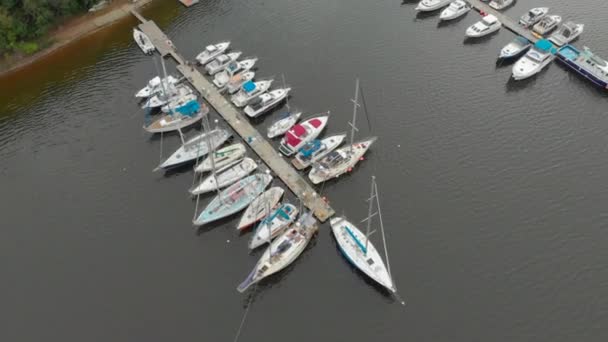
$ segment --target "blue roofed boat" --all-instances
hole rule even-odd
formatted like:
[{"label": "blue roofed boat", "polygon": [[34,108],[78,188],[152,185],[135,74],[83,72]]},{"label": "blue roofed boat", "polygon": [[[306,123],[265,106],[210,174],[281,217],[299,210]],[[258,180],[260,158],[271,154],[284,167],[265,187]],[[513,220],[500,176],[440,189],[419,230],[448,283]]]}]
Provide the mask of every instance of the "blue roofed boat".
[{"label": "blue roofed boat", "polygon": [[237,93],[231,97],[232,102],[238,107],[243,107],[249,104],[252,99],[262,94],[267,91],[270,87],[273,81],[271,80],[262,80],[257,82],[249,81],[245,82]]},{"label": "blue roofed boat", "polygon": [[557,53],[558,59],[571,69],[595,84],[605,89],[608,89],[608,64],[605,60],[594,54],[586,47],[581,51],[569,44],[560,48]]},{"label": "blue roofed boat", "polygon": [[557,50],[549,40],[541,39],[536,42],[532,48],[513,65],[512,74],[514,80],[520,80],[528,78],[538,73],[552,62],[555,57]]}]

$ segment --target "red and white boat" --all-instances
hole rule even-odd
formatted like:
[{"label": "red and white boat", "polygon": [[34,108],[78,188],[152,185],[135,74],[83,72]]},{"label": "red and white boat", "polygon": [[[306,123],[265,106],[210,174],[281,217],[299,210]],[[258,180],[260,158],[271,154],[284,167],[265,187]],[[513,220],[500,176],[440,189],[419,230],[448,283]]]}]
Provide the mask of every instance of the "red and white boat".
[{"label": "red and white boat", "polygon": [[327,124],[329,116],[325,115],[311,118],[293,126],[284,136],[279,147],[280,152],[287,156],[291,156],[307,143],[316,138],[323,130]]}]

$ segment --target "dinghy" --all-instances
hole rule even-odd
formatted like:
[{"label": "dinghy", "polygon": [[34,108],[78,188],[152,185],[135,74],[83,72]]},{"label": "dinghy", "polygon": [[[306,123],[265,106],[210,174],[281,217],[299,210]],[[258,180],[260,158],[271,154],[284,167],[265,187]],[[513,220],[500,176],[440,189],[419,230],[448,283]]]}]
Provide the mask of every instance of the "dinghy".
[{"label": "dinghy", "polygon": [[301,148],[292,161],[293,166],[298,170],[303,170],[322,158],[342,144],[347,135],[343,133],[327,137],[321,140],[316,139],[308,143]]},{"label": "dinghy", "polygon": [[271,275],[285,268],[298,258],[304,250],[318,229],[318,224],[311,212],[305,212],[300,217],[296,223],[274,240],[266,250],[243,283],[238,286],[237,290],[242,293],[250,286]]},{"label": "dinghy", "polygon": [[241,218],[241,219],[237,226],[237,230],[242,230],[247,228],[253,224],[269,215],[279,202],[284,193],[284,189],[277,187],[272,187],[260,195],[254,200],[251,203]]},{"label": "dinghy", "polygon": [[272,180],[272,175],[258,173],[242,179],[220,192],[197,217],[193,222],[194,225],[199,226],[209,223],[236,213],[244,209],[269,185]]},{"label": "dinghy", "polygon": [[266,93],[260,95],[256,98],[250,101],[248,105],[245,107],[244,112],[248,117],[254,118],[259,116],[275,106],[287,97],[291,89],[292,88],[284,88],[280,89],[276,89]]},{"label": "dinghy", "polygon": [[250,101],[259,95],[267,91],[270,87],[273,81],[274,80],[262,80],[257,82],[249,81],[244,83],[241,87],[240,91],[234,95],[231,96],[231,100],[235,106],[239,107],[243,107],[247,105]]},{"label": "dinghy", "polygon": [[225,87],[226,91],[230,94],[233,94],[239,90],[245,83],[253,80],[255,76],[255,72],[253,71],[248,71],[241,73],[237,74],[230,79],[227,83]]},{"label": "dinghy", "polygon": [[196,165],[195,172],[207,172],[212,170],[213,165],[215,165],[216,169],[221,169],[230,164],[241,159],[245,156],[246,152],[245,146],[241,143],[236,143],[217,150],[213,154],[213,163],[210,157],[208,157],[202,161],[197,167]]},{"label": "dinghy", "polygon": [[181,165],[185,163],[193,161],[208,154],[211,151],[222,145],[232,134],[223,129],[214,129],[214,130],[197,135],[187,141],[183,142],[182,146],[177,149],[173,154],[162,163],[161,163],[157,169],[167,169]]},{"label": "dinghy", "polygon": [[194,100],[181,106],[174,108],[171,113],[165,114],[151,124],[143,127],[145,130],[151,133],[155,133],[168,132],[181,129],[189,126],[199,121],[209,112],[209,108],[204,104],[200,105],[196,100]]},{"label": "dinghy", "polygon": [[266,243],[268,243],[287,228],[288,228],[297,216],[299,211],[297,207],[288,203],[286,203],[281,205],[258,225],[254,234],[254,235],[248,244],[249,249],[254,249]]},{"label": "dinghy", "polygon": [[235,75],[248,71],[254,66],[258,59],[256,58],[248,58],[241,61],[235,61],[230,63],[224,70],[217,73],[214,77],[213,82],[215,86],[219,88],[223,88]]},{"label": "dinghy", "polygon": [[213,59],[226,51],[230,45],[230,41],[226,41],[211,45],[209,45],[200,53],[196,56],[196,60],[202,65],[206,64]]},{"label": "dinghy", "polygon": [[267,137],[271,139],[286,133],[296,123],[300,116],[301,116],[302,112],[297,112],[293,113],[289,112],[286,112],[284,117],[276,121],[268,127],[267,133]]},{"label": "dinghy", "polygon": [[218,172],[214,175],[211,175],[205,179],[199,184],[188,191],[193,195],[198,195],[220,189],[230,185],[254,171],[257,167],[257,163],[250,158],[246,157],[232,166],[221,169],[218,168]]},{"label": "dinghy", "polygon": [[279,149],[280,152],[287,156],[291,156],[307,143],[317,138],[326,126],[328,121],[329,116],[318,116],[306,120],[290,128],[283,138],[280,144]]},{"label": "dinghy", "polygon": [[135,41],[142,51],[146,54],[150,54],[154,52],[155,48],[152,42],[148,36],[141,31],[135,28],[133,30],[133,37]]},{"label": "dinghy", "polygon": [[238,51],[220,55],[206,65],[205,69],[208,74],[212,76],[217,73],[223,70],[233,61],[235,61],[241,56],[242,52]]}]

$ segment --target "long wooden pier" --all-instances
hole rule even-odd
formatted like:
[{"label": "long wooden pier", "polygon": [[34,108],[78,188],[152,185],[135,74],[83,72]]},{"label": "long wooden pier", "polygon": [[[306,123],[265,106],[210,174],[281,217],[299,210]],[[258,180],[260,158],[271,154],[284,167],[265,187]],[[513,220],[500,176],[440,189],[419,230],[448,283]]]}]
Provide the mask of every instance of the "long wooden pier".
[{"label": "long wooden pier", "polygon": [[501,23],[505,27],[516,34],[524,37],[530,41],[534,43],[539,39],[529,30],[523,27],[519,24],[518,20],[512,18],[492,8],[488,5],[479,0],[467,0],[477,11],[484,12],[496,16]]},{"label": "long wooden pier", "polygon": [[162,56],[171,55],[178,63],[177,69],[221,116],[232,128],[250,147],[259,157],[287,186],[302,202],[304,206],[311,210],[320,221],[324,222],[336,213],[323,197],[319,195],[316,191],[266,139],[261,133],[250,124],[249,120],[218,91],[213,84],[204,77],[193,64],[186,63],[185,59],[178,54],[173,44],[156,24],[152,21],[145,20],[139,13],[133,14],[143,23],[138,26],[152,41]]}]

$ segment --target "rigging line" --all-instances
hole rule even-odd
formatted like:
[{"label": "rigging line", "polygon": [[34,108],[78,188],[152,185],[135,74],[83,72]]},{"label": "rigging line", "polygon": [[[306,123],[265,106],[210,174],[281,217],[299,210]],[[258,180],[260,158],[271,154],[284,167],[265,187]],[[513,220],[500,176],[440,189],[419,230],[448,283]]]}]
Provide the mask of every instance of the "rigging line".
[{"label": "rigging line", "polygon": [[362,86],[359,84],[360,91],[363,104],[364,113],[367,120],[368,125],[368,129],[371,131],[372,129],[371,122],[368,115],[366,103],[364,95]]},{"label": "rigging line", "polygon": [[159,164],[162,164],[163,148],[163,138],[164,136],[162,131],[161,131],[160,148]]},{"label": "rigging line", "polygon": [[233,341],[236,342],[238,341],[245,322],[248,315],[249,309],[251,308],[256,292],[257,292],[258,284],[256,283],[248,302],[240,324],[235,337]]}]

